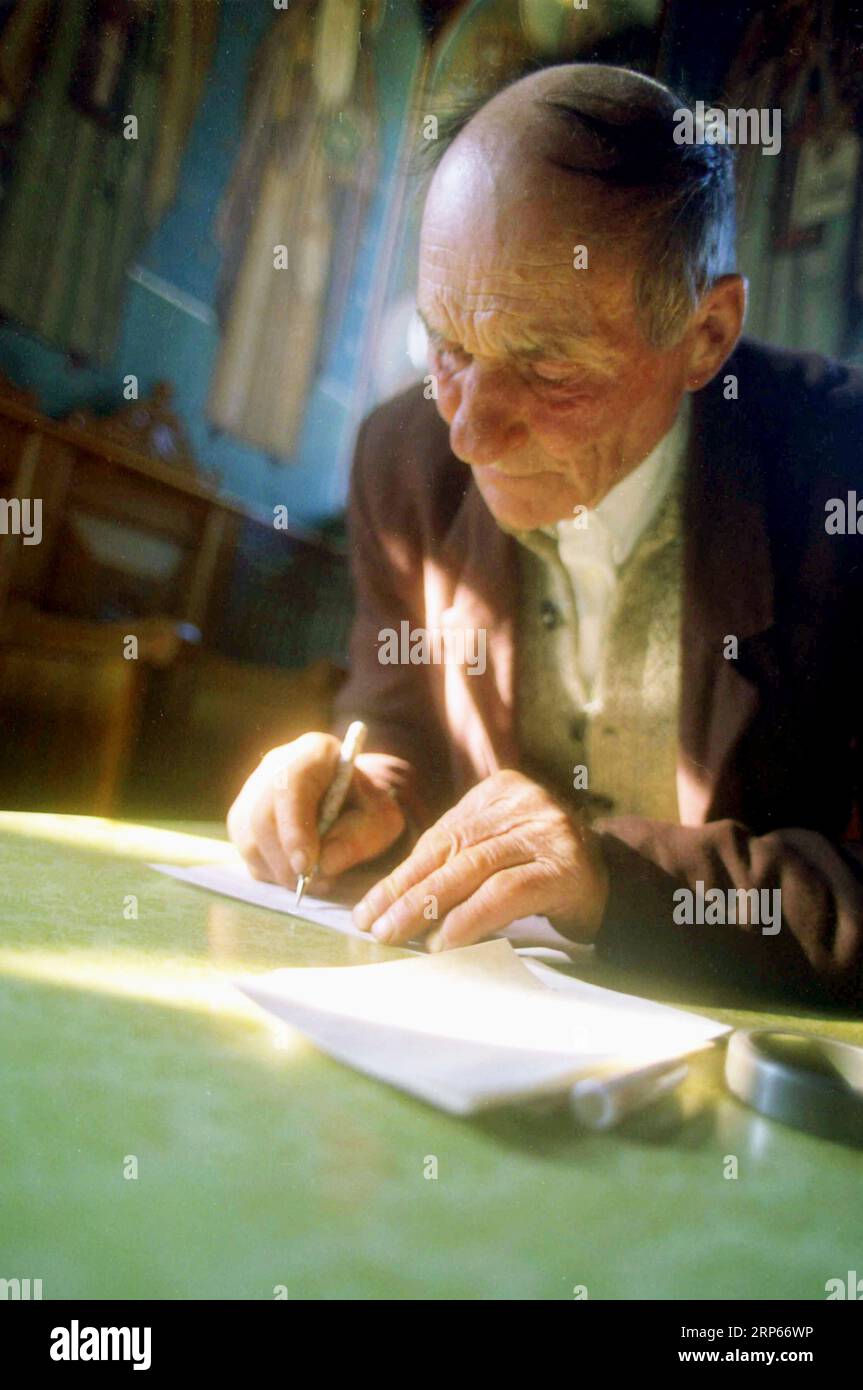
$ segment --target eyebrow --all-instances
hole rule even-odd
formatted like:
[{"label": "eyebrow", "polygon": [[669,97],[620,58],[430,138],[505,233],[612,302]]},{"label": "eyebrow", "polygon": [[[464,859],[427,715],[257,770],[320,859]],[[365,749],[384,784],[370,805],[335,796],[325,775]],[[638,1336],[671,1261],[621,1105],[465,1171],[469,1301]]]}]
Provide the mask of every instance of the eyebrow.
[{"label": "eyebrow", "polygon": [[[505,356],[519,360],[537,360],[545,358],[570,358],[587,340],[587,336],[573,332],[566,334],[536,334],[537,339],[542,339],[534,345],[517,349],[505,349]],[[424,313],[417,307],[416,311],[431,341],[440,344],[446,343],[459,346],[429,323]]]}]

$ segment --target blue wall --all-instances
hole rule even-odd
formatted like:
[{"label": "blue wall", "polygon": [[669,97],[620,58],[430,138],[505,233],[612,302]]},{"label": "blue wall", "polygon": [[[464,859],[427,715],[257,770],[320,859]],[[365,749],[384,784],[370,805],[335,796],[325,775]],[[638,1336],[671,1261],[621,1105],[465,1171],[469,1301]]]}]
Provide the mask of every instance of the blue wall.
[{"label": "blue wall", "polygon": [[[144,285],[131,280],[117,354],[108,371],[71,367],[62,354],[7,326],[0,328],[0,370],[35,392],[49,414],[62,414],[80,404],[106,409],[121,402],[121,379],[130,372],[138,376],[142,396],[161,378],[175,387],[175,404],[202,464],[220,471],[223,491],[263,511],[286,502],[292,519],[310,524],[341,509],[347,478],[339,463],[349,442],[351,392],[359,365],[368,301],[412,74],[420,55],[421,37],[413,0],[388,0],[387,13],[374,45],[380,127],[380,169],[378,187],[358,253],[356,272],[338,342],[311,396],[296,460],[286,468],[227,436],[213,437],[203,414],[218,343],[215,325],[162,298]],[[272,0],[222,0],[218,46],[199,113],[187,145],[176,202],[137,260],[142,267],[207,307],[203,318],[211,318],[220,257],[213,227],[217,208],[237,152],[242,128],[243,100],[250,60],[265,30],[274,18]]]}]

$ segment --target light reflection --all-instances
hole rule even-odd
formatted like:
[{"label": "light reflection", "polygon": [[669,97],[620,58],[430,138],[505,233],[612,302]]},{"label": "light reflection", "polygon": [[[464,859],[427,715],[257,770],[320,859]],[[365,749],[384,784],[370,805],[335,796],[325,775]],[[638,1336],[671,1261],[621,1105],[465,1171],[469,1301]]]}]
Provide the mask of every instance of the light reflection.
[{"label": "light reflection", "polygon": [[787,1141],[787,1129],[747,1106],[725,1089],[716,1110],[716,1137],[727,1153],[762,1163],[778,1159],[780,1150]]},{"label": "light reflection", "polygon": [[[233,986],[228,977],[201,970],[196,963],[154,964],[152,956],[113,952],[106,954],[88,951],[18,951],[0,949],[0,975],[40,983],[155,1004],[188,1012],[238,1020],[266,1022],[258,1008]],[[301,1035],[281,1021],[268,1028],[280,1053],[298,1054],[310,1051],[310,1046]]]},{"label": "light reflection", "polygon": [[102,852],[120,857],[179,864],[210,863],[228,864],[241,862],[238,851],[228,842],[161,828],[97,817],[9,811],[0,813],[0,832],[20,835]]},{"label": "light reflection", "polygon": [[704,825],[711,794],[711,788],[703,770],[694,765],[685,765],[679,760],[676,771],[676,784],[681,824],[691,826]]},{"label": "light reflection", "polygon": [[236,974],[259,968],[271,969],[289,964],[296,954],[297,926],[291,919],[284,917],[275,923],[270,915],[262,917],[259,909],[227,899],[206,901],[206,925],[205,929],[207,954],[211,963],[225,973]]}]

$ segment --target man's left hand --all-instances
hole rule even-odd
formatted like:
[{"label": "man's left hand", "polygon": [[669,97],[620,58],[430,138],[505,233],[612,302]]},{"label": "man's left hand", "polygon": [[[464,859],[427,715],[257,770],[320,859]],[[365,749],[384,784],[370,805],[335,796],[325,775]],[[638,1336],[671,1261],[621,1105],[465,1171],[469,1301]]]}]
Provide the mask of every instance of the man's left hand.
[{"label": "man's left hand", "polygon": [[492,775],[476,786],[421,836],[409,857],[368,892],[354,910],[354,925],[391,945],[403,944],[433,928],[429,950],[466,946],[492,935],[519,918],[534,914],[547,915],[562,934],[579,943],[592,943],[600,929],[608,894],[608,875],[598,837],[577,816],[569,815],[549,793],[521,773],[507,770]]}]

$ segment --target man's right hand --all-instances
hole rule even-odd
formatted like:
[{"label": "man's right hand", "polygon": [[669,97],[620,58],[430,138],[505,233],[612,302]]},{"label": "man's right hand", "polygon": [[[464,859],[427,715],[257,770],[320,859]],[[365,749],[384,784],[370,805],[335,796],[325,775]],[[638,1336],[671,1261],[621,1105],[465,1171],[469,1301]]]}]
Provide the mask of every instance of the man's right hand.
[{"label": "man's right hand", "polygon": [[374,778],[380,767],[380,755],[366,753],[357,757],[350,789],[340,816],[321,843],[317,833],[318,808],[334,777],[341,744],[337,738],[327,733],[307,733],[290,743],[270,750],[243,786],[227,816],[228,835],[243,856],[253,877],[293,888],[298,876],[319,863],[319,885],[359,864],[376,858],[397,841],[407,824],[402,810],[387,788]]}]

